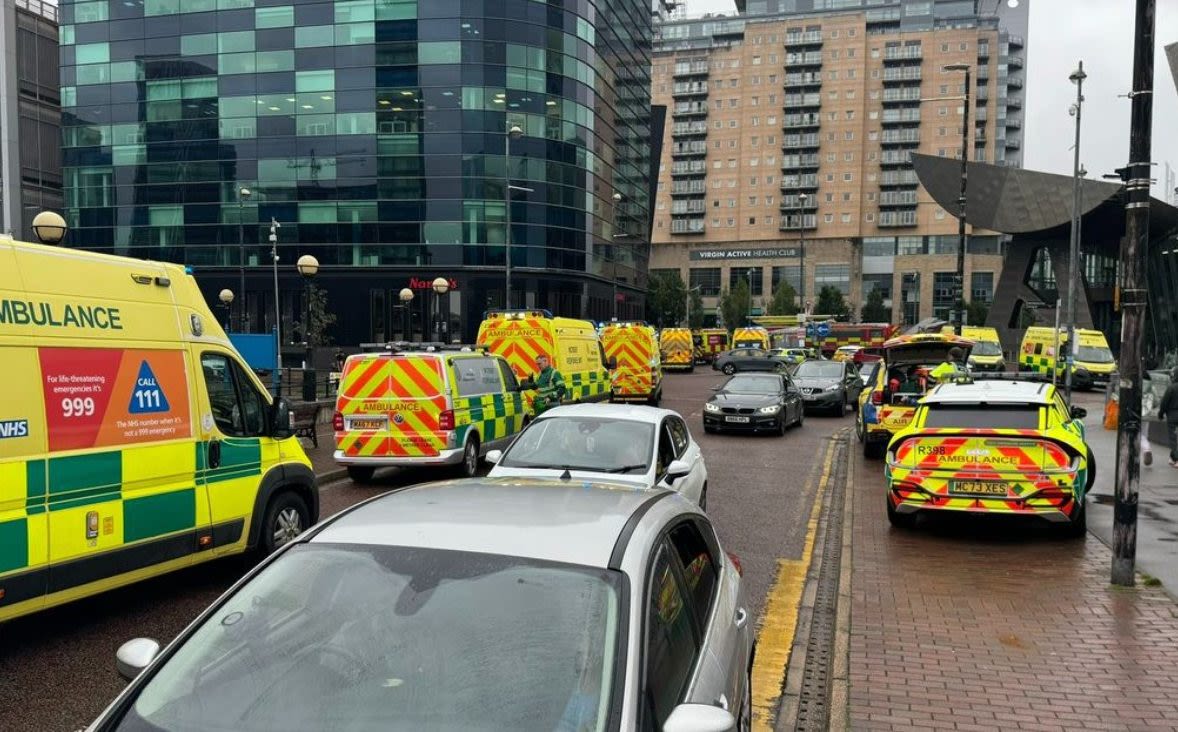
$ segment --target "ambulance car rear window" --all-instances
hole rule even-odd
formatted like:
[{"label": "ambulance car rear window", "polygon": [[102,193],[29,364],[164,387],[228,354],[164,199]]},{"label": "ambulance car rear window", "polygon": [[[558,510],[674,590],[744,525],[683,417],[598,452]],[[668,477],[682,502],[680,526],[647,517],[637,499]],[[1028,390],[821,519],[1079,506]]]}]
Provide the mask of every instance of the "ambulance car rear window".
[{"label": "ambulance car rear window", "polygon": [[925,428],[974,428],[1039,429],[1039,404],[942,404],[932,403],[927,405],[927,412],[924,423]]}]

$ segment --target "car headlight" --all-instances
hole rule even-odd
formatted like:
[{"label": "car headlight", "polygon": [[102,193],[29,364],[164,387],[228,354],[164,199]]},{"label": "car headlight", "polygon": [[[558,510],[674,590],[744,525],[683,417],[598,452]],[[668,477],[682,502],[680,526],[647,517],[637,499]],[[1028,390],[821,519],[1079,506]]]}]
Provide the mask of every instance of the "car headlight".
[{"label": "car headlight", "polygon": [[777,414],[780,410],[780,405],[773,405],[771,406],[763,407],[758,409],[758,414]]},{"label": "car headlight", "polygon": [[720,407],[713,403],[709,402],[705,404],[705,411],[710,412],[717,413],[721,411]]}]

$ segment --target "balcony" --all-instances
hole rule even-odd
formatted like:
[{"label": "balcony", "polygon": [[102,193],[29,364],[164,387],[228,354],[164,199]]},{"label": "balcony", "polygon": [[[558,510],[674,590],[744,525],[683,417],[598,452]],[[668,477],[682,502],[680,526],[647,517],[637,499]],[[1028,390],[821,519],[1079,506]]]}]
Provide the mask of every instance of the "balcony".
[{"label": "balcony", "polygon": [[705,102],[676,102],[673,108],[673,115],[678,116],[706,116],[708,112],[708,104]]},{"label": "balcony", "polygon": [[705,61],[692,62],[676,63],[672,73],[674,77],[705,75],[709,74],[709,64]]},{"label": "balcony", "polygon": [[672,202],[671,211],[671,215],[702,215],[705,210],[705,201],[701,199],[695,200],[678,200]]},{"label": "balcony", "polygon": [[987,137],[984,129],[977,129],[974,136],[975,142],[979,142],[983,143],[986,141]]},{"label": "balcony", "polygon": [[804,33],[786,34],[784,41],[784,45],[786,48],[799,46],[822,45],[822,35],[821,31],[809,31]]},{"label": "balcony", "polygon": [[702,180],[682,180],[678,181],[673,181],[671,185],[671,196],[688,196],[703,195],[707,192],[706,181]]},{"label": "balcony", "polygon": [[919,184],[918,178],[914,170],[886,170],[881,172],[880,177],[880,187],[897,187],[914,186]]},{"label": "balcony", "polygon": [[982,43],[978,45],[977,56],[979,60],[988,59],[990,55],[990,47],[988,43]]},{"label": "balcony", "polygon": [[1010,69],[1020,69],[1024,67],[1024,61],[1022,57],[1018,55],[1010,55],[1007,61],[1007,64]]},{"label": "balcony", "polygon": [[817,228],[817,214],[802,214],[790,215],[783,210],[783,214],[780,218],[779,231],[792,231],[813,230]]},{"label": "balcony", "polygon": [[706,162],[702,160],[682,160],[678,161],[673,161],[671,172],[672,176],[705,175],[707,169]]},{"label": "balcony", "polygon": [[678,158],[692,156],[704,156],[707,152],[707,143],[704,141],[689,141],[691,142],[675,143],[671,146],[671,153],[673,158]]},{"label": "balcony", "polygon": [[884,191],[879,194],[879,206],[915,206],[917,203],[917,192],[913,190],[905,191]]},{"label": "balcony", "polygon": [[820,136],[816,133],[809,133],[807,134],[789,134],[783,135],[782,146],[782,150],[811,149],[820,147]]},{"label": "balcony", "polygon": [[1017,116],[1007,116],[1005,123],[1005,127],[1008,129],[1021,129],[1022,125],[1022,119]]},{"label": "balcony", "polygon": [[916,211],[881,211],[878,216],[877,220],[878,226],[882,228],[899,227],[912,227],[916,225],[917,221]]},{"label": "balcony", "polygon": [[819,127],[821,123],[820,115],[812,113],[799,113],[797,114],[786,114],[783,118],[783,129],[793,129]]},{"label": "balcony", "polygon": [[882,102],[885,104],[889,104],[920,101],[921,97],[921,93],[919,88],[893,88],[891,89],[884,89]]},{"label": "balcony", "polygon": [[989,99],[989,94],[988,87],[979,87],[976,91],[976,99],[979,101],[985,101]]},{"label": "balcony", "polygon": [[706,135],[708,130],[706,122],[675,122],[672,128],[672,137],[678,137],[702,135]]},{"label": "balcony", "polygon": [[1009,76],[1007,82],[1008,88],[1013,89],[1022,89],[1024,85],[1024,81],[1021,77],[1017,76]]},{"label": "balcony", "polygon": [[881,165],[911,165],[910,150],[883,150],[880,155],[880,161]]},{"label": "balcony", "polygon": [[792,111],[797,108],[821,107],[821,93],[807,93],[805,94],[789,94],[785,95],[783,108],[788,112]]},{"label": "balcony", "polygon": [[793,172],[801,170],[817,170],[820,166],[820,156],[816,153],[811,154],[795,154],[783,155],[781,169],[783,173]]},{"label": "balcony", "polygon": [[706,96],[708,93],[708,85],[706,81],[696,81],[694,82],[678,82],[673,84],[672,92],[672,96],[676,98],[691,96]]},{"label": "balcony", "polygon": [[918,81],[922,79],[921,67],[917,66],[906,66],[900,67],[884,68],[883,83],[892,83]]},{"label": "balcony", "polygon": [[810,174],[799,174],[783,175],[780,188],[784,192],[792,190],[817,190],[819,186],[819,178],[817,174]]},{"label": "balcony", "polygon": [[910,45],[906,46],[889,46],[884,49],[884,62],[903,61],[918,59],[922,59],[922,47],[918,45]]},{"label": "balcony", "polygon": [[919,144],[920,140],[920,129],[887,129],[882,131],[881,140],[882,144],[886,145],[905,144]]},{"label": "balcony", "polygon": [[705,218],[684,218],[682,219],[672,219],[671,224],[671,234],[702,234],[705,230]]},{"label": "balcony", "polygon": [[791,52],[786,54],[785,65],[788,69],[790,67],[811,66],[822,66],[823,56],[822,51],[815,51],[811,52]]},{"label": "balcony", "polygon": [[1010,48],[1023,48],[1025,44],[1023,37],[1015,35],[1010,35],[1008,38],[1008,44]]},{"label": "balcony", "polygon": [[820,86],[822,83],[821,73],[815,72],[801,72],[799,73],[790,73],[786,74],[783,86],[787,90],[793,88],[813,86]]},{"label": "balcony", "polygon": [[900,109],[884,109],[881,116],[881,123],[885,125],[919,123],[921,120],[921,110],[918,108],[904,108]]},{"label": "balcony", "polygon": [[1023,105],[1023,102],[1021,97],[1017,95],[1009,95],[1006,100],[1007,107],[1010,109],[1021,109]]},{"label": "balcony", "polygon": [[1005,147],[1008,149],[1021,149],[1021,140],[1015,137],[1013,138],[1007,138],[1005,142]]},{"label": "balcony", "polygon": [[980,106],[975,108],[975,120],[979,122],[985,122],[988,118],[988,110],[985,106]]},{"label": "balcony", "polygon": [[784,212],[793,211],[804,211],[817,210],[818,206],[817,196],[806,196],[790,194],[782,197],[779,209]]}]

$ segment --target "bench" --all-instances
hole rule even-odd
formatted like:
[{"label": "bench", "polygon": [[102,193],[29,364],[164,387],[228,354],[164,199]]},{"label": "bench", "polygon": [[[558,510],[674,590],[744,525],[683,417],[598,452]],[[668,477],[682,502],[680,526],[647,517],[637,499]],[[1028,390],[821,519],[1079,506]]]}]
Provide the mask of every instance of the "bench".
[{"label": "bench", "polygon": [[320,402],[303,402],[292,405],[292,425],[296,436],[309,438],[314,447],[318,448],[317,429],[319,416],[324,408],[324,404]]}]

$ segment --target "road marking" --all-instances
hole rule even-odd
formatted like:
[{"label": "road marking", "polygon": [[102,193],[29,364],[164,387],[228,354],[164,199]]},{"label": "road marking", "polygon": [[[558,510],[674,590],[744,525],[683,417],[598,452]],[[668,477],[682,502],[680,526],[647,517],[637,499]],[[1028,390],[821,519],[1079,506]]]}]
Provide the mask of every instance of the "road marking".
[{"label": "road marking", "polygon": [[[773,729],[777,704],[781,696],[786,667],[793,644],[798,617],[798,611],[807,573],[811,562],[818,521],[831,473],[833,458],[842,430],[829,438],[809,520],[801,559],[779,559],[777,576],[768,594],[765,609],[758,628],[756,655],[752,672],[753,732],[768,732]],[[806,493],[815,485],[812,476],[806,486]]]}]

